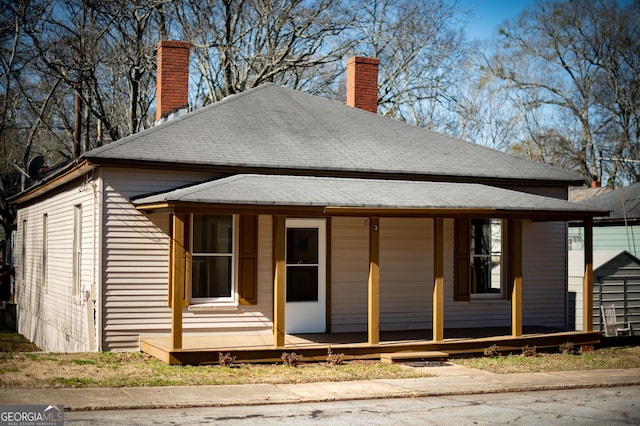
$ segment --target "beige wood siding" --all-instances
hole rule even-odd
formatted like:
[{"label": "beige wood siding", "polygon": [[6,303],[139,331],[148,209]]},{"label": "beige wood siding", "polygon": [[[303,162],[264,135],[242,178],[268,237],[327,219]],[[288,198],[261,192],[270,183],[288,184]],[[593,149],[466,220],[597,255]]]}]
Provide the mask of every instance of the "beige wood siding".
[{"label": "beige wood siding", "polygon": [[538,325],[563,329],[566,325],[566,305],[567,283],[566,277],[567,265],[567,227],[565,222],[526,222],[523,232],[523,325]]},{"label": "beige wood siding", "polygon": [[445,329],[449,328],[504,327],[510,325],[511,311],[511,306],[510,302],[501,298],[487,299],[478,299],[472,297],[470,301],[454,301],[454,232],[454,219],[444,219],[444,276],[445,282],[444,325]]},{"label": "beige wood siding", "polygon": [[185,311],[183,316],[184,332],[202,335],[209,334],[236,334],[246,332],[271,333],[273,317],[273,290],[272,243],[272,221],[271,216],[264,216],[260,215],[258,221],[258,300],[256,305],[240,305],[228,309],[205,311]]},{"label": "beige wood siding", "polygon": [[369,262],[368,243],[369,227],[367,218],[344,218],[336,217],[331,219],[331,271],[330,275],[331,283],[331,332],[344,332],[367,331],[367,286]]},{"label": "beige wood siding", "polygon": [[[382,218],[380,226],[380,330],[422,329],[431,327],[433,275],[433,223],[431,219],[398,219]],[[565,306],[566,228],[564,223],[536,223],[525,221],[523,228],[523,277],[524,281],[523,300],[523,325],[528,326],[536,325],[563,328],[565,323]],[[334,332],[349,331],[365,331],[367,326],[368,229],[365,218],[332,218],[332,259],[331,328]],[[445,328],[509,327],[511,323],[511,301],[502,298],[488,299],[473,299],[468,302],[453,302],[453,220],[445,219],[445,241]]]},{"label": "beige wood siding", "polygon": [[[103,350],[138,350],[139,337],[166,336],[170,331],[171,319],[168,301],[169,214],[145,214],[136,210],[129,201],[132,196],[165,190],[196,181],[201,181],[211,177],[189,173],[118,170],[110,169],[105,177],[105,227],[103,287]],[[272,318],[271,273],[271,217],[259,217],[258,305],[219,308],[203,311],[184,310],[183,319],[184,333],[235,333],[245,331],[270,331]]]},{"label": "beige wood siding", "polygon": [[433,267],[434,254],[433,249],[433,219],[399,219],[381,218],[380,226],[380,331],[395,330],[426,329],[431,328],[432,316]]},{"label": "beige wood siding", "polygon": [[[94,258],[98,245],[97,229],[94,225],[94,220],[98,213],[98,205],[93,201],[99,198],[100,183],[97,178],[55,194],[48,198],[20,209],[17,216],[16,251],[16,300],[18,307],[18,331],[43,350],[62,352],[90,351],[90,339],[95,339],[95,329],[89,330],[89,316],[94,316],[93,305],[90,295],[97,276],[98,265]],[[74,208],[77,204],[81,206],[81,231],[80,286],[78,294],[73,295],[73,268]],[[47,214],[46,261],[43,266],[43,218]],[[23,243],[26,257],[22,258]],[[23,234],[23,224],[27,225]],[[46,275],[41,269],[46,267]],[[46,282],[41,281],[46,276]]]},{"label": "beige wood siding", "polygon": [[[532,222],[526,220],[523,224],[523,326],[543,326],[565,328],[565,313],[566,283],[565,275],[566,267],[566,226],[564,222],[560,223]],[[468,302],[453,302],[453,265],[451,260],[453,237],[453,220],[445,220],[445,255],[445,291],[445,328],[483,327],[511,327],[511,301],[504,299],[473,299]]]}]

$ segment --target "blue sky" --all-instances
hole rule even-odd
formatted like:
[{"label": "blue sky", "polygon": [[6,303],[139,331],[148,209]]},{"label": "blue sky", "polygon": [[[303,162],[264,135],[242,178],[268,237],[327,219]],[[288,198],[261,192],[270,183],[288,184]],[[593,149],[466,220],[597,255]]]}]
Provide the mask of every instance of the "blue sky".
[{"label": "blue sky", "polygon": [[[470,39],[485,39],[494,37],[497,32],[497,27],[507,19],[511,19],[516,17],[523,11],[525,7],[535,4],[535,0],[456,0],[461,8],[469,10],[469,14],[467,27],[467,34]],[[629,4],[634,0],[616,0],[620,6]]]},{"label": "blue sky", "polygon": [[495,35],[497,28],[504,20],[515,18],[527,6],[533,4],[535,0],[458,0],[459,5],[463,8],[471,11],[468,20],[467,29],[469,38],[475,38],[484,39],[489,38]]}]

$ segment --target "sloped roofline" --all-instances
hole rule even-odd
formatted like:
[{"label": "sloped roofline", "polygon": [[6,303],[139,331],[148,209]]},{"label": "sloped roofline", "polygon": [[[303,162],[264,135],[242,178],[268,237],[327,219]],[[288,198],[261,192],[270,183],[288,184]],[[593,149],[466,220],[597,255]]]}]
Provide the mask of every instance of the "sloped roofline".
[{"label": "sloped roofline", "polygon": [[269,170],[282,174],[303,173],[321,175],[351,174],[410,177],[423,180],[486,181],[532,186],[558,186],[579,185],[585,182],[581,176],[386,117],[360,110],[326,99],[267,83],[199,109],[164,123],[86,153],[84,158],[103,164],[113,161],[147,166],[160,165],[195,167],[225,168],[238,172],[260,173]]},{"label": "sloped roofline", "polygon": [[205,209],[252,210],[266,212],[274,209],[300,211],[307,209],[322,215],[358,216],[369,215],[425,217],[448,217],[475,216],[553,220],[583,219],[606,213],[600,209],[562,200],[474,183],[461,183],[364,179],[240,174],[151,195],[134,197],[131,201],[138,209],[148,211],[193,211]]}]

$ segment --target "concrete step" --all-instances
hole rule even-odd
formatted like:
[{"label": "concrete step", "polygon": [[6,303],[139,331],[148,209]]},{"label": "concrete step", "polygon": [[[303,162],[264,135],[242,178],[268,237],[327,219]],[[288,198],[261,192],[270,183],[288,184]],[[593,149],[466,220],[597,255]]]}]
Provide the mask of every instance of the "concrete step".
[{"label": "concrete step", "polygon": [[410,361],[446,361],[449,357],[448,353],[437,351],[403,351],[405,352],[385,353],[381,354],[380,359],[383,363],[391,364],[395,362]]}]

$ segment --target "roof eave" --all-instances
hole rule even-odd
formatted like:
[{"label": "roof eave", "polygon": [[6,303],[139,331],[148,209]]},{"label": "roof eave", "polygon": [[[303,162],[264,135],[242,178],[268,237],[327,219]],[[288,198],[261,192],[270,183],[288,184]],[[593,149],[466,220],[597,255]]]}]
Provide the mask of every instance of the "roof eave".
[{"label": "roof eave", "polygon": [[173,201],[166,201],[135,205],[137,210],[147,213],[203,213],[292,215],[341,216],[361,217],[366,216],[395,217],[424,217],[433,218],[437,217],[458,218],[485,217],[511,219],[527,219],[537,221],[562,221],[591,219],[596,216],[602,216],[602,211],[570,211],[536,210],[481,208],[446,208],[418,207],[414,208],[327,206],[277,205],[271,204],[225,204]]},{"label": "roof eave", "polygon": [[127,159],[96,156],[90,156],[86,159],[96,165],[102,167],[114,166],[119,167],[129,167],[139,169],[154,169],[171,167],[171,170],[197,171],[205,173],[214,173],[230,175],[239,174],[260,174],[310,176],[367,178],[380,179],[425,181],[468,183],[479,183],[507,187],[566,187],[585,183],[581,180],[559,179],[541,179],[502,177],[476,176],[411,172],[384,172],[368,170],[329,169],[321,168],[307,168],[301,169],[289,167],[271,167],[256,165],[242,165],[199,163],[149,161],[137,159]]},{"label": "roof eave", "polygon": [[50,176],[10,198],[7,200],[13,205],[19,205],[30,201],[40,196],[53,189],[70,182],[94,170],[96,166],[86,159],[81,159],[70,163],[64,168]]}]

